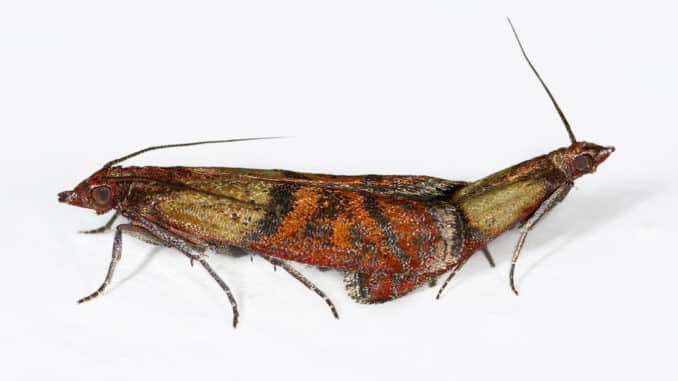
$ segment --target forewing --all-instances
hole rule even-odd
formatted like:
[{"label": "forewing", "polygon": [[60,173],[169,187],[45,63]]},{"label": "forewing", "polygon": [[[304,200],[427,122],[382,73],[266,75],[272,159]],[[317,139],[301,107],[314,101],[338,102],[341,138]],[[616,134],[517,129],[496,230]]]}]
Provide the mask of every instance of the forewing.
[{"label": "forewing", "polygon": [[134,209],[135,213],[192,242],[198,241],[216,246],[225,244],[248,248],[277,257],[314,265],[350,271],[376,272],[403,272],[442,265],[458,246],[459,238],[454,226],[459,217],[455,211],[441,205],[435,198],[457,187],[459,183],[427,177],[401,176],[336,176],[216,168],[142,168],[145,172],[136,174],[137,178],[151,178],[146,182],[140,182],[131,187],[127,207]]},{"label": "forewing", "polygon": [[295,172],[282,170],[266,170],[231,168],[197,167],[195,168],[182,168],[183,171],[189,171],[189,174],[179,176],[176,180],[191,183],[220,180],[242,180],[278,184],[292,184],[300,186],[356,191],[420,199],[430,199],[444,195],[466,184],[462,181],[453,181],[427,176],[375,175],[344,176]]},{"label": "forewing", "polygon": [[390,273],[380,272],[372,273],[346,272],[344,279],[344,283],[349,296],[357,302],[366,304],[381,303],[400,297],[423,285],[428,283],[435,278],[435,275],[429,274],[405,273]]}]

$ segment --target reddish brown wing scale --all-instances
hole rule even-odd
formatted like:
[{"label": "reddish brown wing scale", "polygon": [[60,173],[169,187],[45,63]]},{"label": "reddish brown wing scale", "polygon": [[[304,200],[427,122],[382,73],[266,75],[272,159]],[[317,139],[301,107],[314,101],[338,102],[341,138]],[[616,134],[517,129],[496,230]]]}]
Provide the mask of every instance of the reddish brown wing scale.
[{"label": "reddish brown wing scale", "polygon": [[455,253],[451,250],[453,237],[442,237],[444,228],[436,210],[424,201],[377,195],[366,192],[300,187],[296,189],[290,189],[288,194],[292,200],[289,210],[272,210],[262,220],[247,246],[259,252],[308,264],[350,271],[372,272],[376,271],[391,272],[415,272],[432,265],[441,266]]},{"label": "reddish brown wing scale", "polygon": [[399,297],[425,284],[429,283],[446,270],[430,273],[388,273],[384,272],[364,273],[350,272],[345,274],[344,281],[349,296],[359,303],[379,303],[388,301]]},{"label": "reddish brown wing scale", "polygon": [[[257,170],[225,168],[206,168],[112,167],[123,161],[149,151],[168,148],[261,139],[253,138],[206,141],[148,147],[111,161],[72,191],[58,193],[60,202],[93,209],[100,214],[115,208],[135,224],[117,226],[112,259],[106,279],[97,291],[82,300],[89,300],[100,294],[110,281],[120,250],[122,231],[138,228],[143,237],[149,233],[162,244],[170,244],[193,259],[192,249],[221,248],[230,245],[257,250],[274,264],[281,258],[346,272],[345,282],[350,295],[359,302],[371,303],[393,299],[429,281],[446,270],[453,269],[443,287],[474,251],[484,248],[488,242],[516,224],[524,223],[511,261],[510,286],[517,295],[513,274],[525,238],[530,230],[542,217],[565,197],[578,177],[591,173],[614,151],[614,147],[605,147],[576,140],[568,121],[548,88],[530,61],[509,19],[512,30],[524,57],[554,105],[569,135],[571,145],[522,163],[469,184],[422,176],[338,176],[300,173],[277,170]],[[201,257],[197,259],[228,295],[234,314],[234,327],[237,322],[237,305],[228,287]],[[323,298],[337,315],[333,305],[326,296],[295,270],[285,266],[287,271]],[[109,227],[115,217],[104,227]]]},{"label": "reddish brown wing scale", "polygon": [[[436,198],[449,194],[464,183],[423,176],[336,176],[279,171],[220,168],[187,168],[129,167],[112,169],[111,177],[127,181],[126,195],[120,205],[122,213],[129,211],[194,244],[213,247],[227,245],[244,247],[279,258],[352,272],[408,274],[396,278],[417,278],[416,274],[441,273],[458,260],[462,244],[460,215],[451,204],[438,202]],[[408,288],[403,282],[399,295]]]}]

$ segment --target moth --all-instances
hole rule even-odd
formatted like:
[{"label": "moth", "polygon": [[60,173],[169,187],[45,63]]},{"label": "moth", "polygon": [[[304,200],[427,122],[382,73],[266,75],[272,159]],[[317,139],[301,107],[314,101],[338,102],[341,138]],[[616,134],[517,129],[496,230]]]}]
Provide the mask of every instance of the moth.
[{"label": "moth", "polygon": [[195,142],[148,147],[109,162],[73,189],[57,194],[60,202],[94,210],[98,215],[114,211],[112,218],[102,227],[85,233],[98,233],[110,229],[120,215],[129,221],[116,226],[111,261],[104,281],[96,291],[81,299],[79,303],[97,298],[110,283],[121,254],[123,232],[150,243],[176,249],[203,267],[226,293],[232,307],[234,328],[238,322],[237,303],[229,287],[209,265],[205,254],[208,250],[227,252],[234,247],[253,251],[274,265],[282,268],[323,299],[338,319],[336,308],[325,294],[287,262],[289,261],[342,271],[349,296],[359,303],[380,303],[398,298],[423,285],[434,283],[441,274],[451,272],[438,292],[438,298],[454,274],[478,251],[483,251],[493,266],[487,246],[495,237],[516,226],[520,226],[520,235],[512,257],[509,278],[511,289],[517,294],[514,279],[515,266],[528,233],[544,215],[566,197],[578,177],[592,173],[615,149],[577,140],[563,112],[528,57],[514,27],[510,24],[523,56],[545,90],[565,126],[571,144],[515,165],[473,182],[455,181],[425,176],[379,175],[343,176],[276,170],[210,167],[122,167],[121,162],[153,150],[206,144],[267,139],[253,138]]}]

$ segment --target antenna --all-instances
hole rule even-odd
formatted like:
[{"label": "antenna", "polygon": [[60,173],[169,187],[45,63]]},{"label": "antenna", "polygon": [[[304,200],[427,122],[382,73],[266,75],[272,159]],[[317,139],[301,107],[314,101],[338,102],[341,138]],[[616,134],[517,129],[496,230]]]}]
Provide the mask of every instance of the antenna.
[{"label": "antenna", "polygon": [[254,138],[240,138],[236,139],[216,140],[204,141],[185,143],[163,145],[148,147],[138,151],[129,154],[117,159],[112,160],[105,164],[103,168],[108,168],[114,165],[131,158],[142,154],[151,151],[170,148],[183,147],[208,144],[225,143],[248,141],[279,139],[284,137],[258,137]]},{"label": "antenna", "polygon": [[570,125],[564,114],[555,99],[551,92],[529,59],[519,38],[515,28],[510,18],[507,17],[507,19],[523,55],[531,69],[538,79],[548,95],[560,117],[568,133],[570,139],[572,143],[576,143],[576,139],[573,133]]}]

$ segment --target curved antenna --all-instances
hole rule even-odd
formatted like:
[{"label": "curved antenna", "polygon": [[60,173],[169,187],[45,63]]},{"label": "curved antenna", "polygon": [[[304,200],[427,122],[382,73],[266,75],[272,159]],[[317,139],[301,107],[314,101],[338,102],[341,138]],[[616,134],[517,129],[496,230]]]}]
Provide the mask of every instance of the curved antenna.
[{"label": "curved antenna", "polygon": [[104,168],[108,168],[114,165],[131,158],[142,154],[151,151],[169,148],[192,146],[199,145],[221,143],[240,142],[245,141],[266,140],[285,138],[280,136],[278,137],[268,137],[246,138],[219,140],[202,141],[196,142],[173,144],[163,145],[148,147],[138,151],[129,154],[117,159],[110,161],[104,165]]},{"label": "curved antenna", "polygon": [[576,139],[573,133],[570,125],[551,92],[529,59],[519,38],[515,28],[510,18],[507,17],[507,19],[523,55],[531,69],[538,79],[548,95],[560,117],[568,133],[570,139],[572,143],[576,143]]}]

